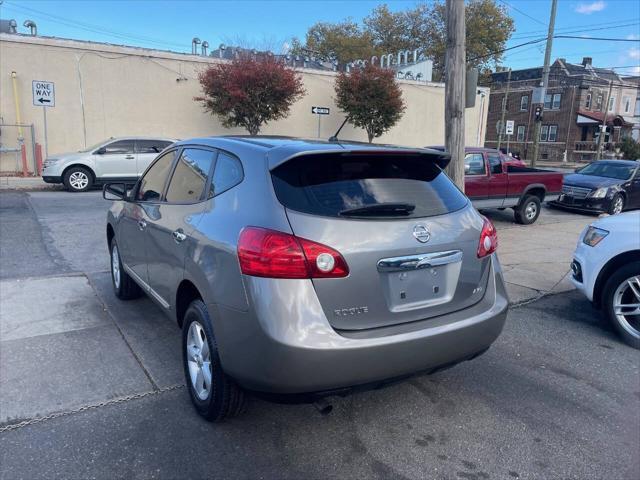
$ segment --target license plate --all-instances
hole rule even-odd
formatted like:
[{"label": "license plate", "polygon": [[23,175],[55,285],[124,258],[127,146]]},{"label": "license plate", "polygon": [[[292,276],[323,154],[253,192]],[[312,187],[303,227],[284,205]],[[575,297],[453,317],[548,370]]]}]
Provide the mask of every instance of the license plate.
[{"label": "license plate", "polygon": [[387,273],[387,286],[389,297],[391,310],[402,310],[424,306],[431,304],[438,304],[448,300],[447,283],[447,275],[448,265],[409,271]]}]

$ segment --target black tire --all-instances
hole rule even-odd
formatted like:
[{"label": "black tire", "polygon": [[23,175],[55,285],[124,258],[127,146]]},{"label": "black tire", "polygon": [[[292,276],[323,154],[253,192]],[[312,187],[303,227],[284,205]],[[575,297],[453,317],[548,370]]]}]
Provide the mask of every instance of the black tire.
[{"label": "black tire", "polygon": [[[182,344],[185,379],[193,405],[198,413],[207,420],[213,422],[219,422],[239,415],[243,410],[245,400],[244,391],[229,377],[225,374],[222,368],[213,331],[211,319],[204,303],[199,299],[192,302],[185,313],[182,330]],[[209,354],[210,378],[210,388],[203,394],[207,396],[202,399],[203,391],[198,394],[191,377],[188,354],[190,339],[190,330],[193,323],[195,332],[204,333],[204,339],[200,336],[201,341],[207,345]],[[201,351],[199,365],[192,361],[193,368],[206,369],[206,363],[201,361],[206,357]]]},{"label": "black tire", "polygon": [[87,168],[76,166],[70,168],[64,173],[63,182],[67,190],[71,192],[82,192],[87,191],[92,187],[94,182],[92,173]]},{"label": "black tire", "polygon": [[[606,317],[609,322],[621,337],[624,342],[636,349],[640,349],[640,316],[621,316],[626,319],[623,322],[614,311],[614,303],[617,290],[623,287],[627,280],[634,277],[640,277],[640,261],[634,261],[619,268],[611,276],[604,286],[602,300],[603,310]],[[640,303],[640,299],[634,294],[633,290],[627,290],[622,297],[625,302],[631,302]],[[640,291],[640,286],[635,288]]]},{"label": "black tire", "polygon": [[625,200],[624,196],[618,193],[612,199],[609,205],[608,212],[611,215],[619,214],[624,210]]},{"label": "black tire", "polygon": [[[111,241],[110,250],[110,268],[113,288],[116,296],[122,300],[129,300],[138,298],[144,293],[140,287],[126,272],[123,268],[118,246],[114,237]],[[116,268],[116,262],[117,264],[117,271]]]},{"label": "black tire", "polygon": [[516,222],[520,224],[526,225],[534,223],[540,215],[541,205],[540,199],[536,196],[532,195],[527,195],[514,210],[514,217]]}]

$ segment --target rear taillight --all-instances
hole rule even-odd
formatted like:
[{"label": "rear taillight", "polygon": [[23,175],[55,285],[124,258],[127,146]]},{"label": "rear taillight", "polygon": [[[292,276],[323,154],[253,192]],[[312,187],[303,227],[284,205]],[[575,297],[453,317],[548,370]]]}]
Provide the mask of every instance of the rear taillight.
[{"label": "rear taillight", "polygon": [[482,258],[495,252],[498,246],[498,242],[497,231],[495,227],[490,220],[483,216],[484,222],[483,227],[481,232],[480,237],[477,253],[478,258]]},{"label": "rear taillight", "polygon": [[346,277],[349,272],[346,262],[339,252],[324,245],[286,233],[257,227],[246,227],[241,232],[238,243],[238,256],[241,269],[243,274],[261,277],[298,279],[305,278],[327,278]]}]

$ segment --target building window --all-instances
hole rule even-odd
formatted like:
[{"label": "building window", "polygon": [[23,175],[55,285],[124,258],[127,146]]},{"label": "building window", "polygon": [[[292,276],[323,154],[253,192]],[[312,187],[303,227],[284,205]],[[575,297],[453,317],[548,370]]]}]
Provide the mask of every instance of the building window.
[{"label": "building window", "polygon": [[588,111],[589,110],[591,109],[592,95],[593,94],[589,93],[586,96],[585,107]]},{"label": "building window", "polygon": [[600,94],[597,96],[596,103],[596,109],[597,111],[601,111],[602,109],[603,100],[603,96],[604,95]]},{"label": "building window", "polygon": [[626,96],[624,98],[623,96],[624,113],[629,113],[631,109],[631,101],[630,97]]},{"label": "building window", "polygon": [[552,95],[550,94],[545,94],[544,105],[544,109],[551,109],[552,101]]},{"label": "building window", "polygon": [[560,109],[561,100],[561,96],[563,96],[559,93],[553,95],[553,99],[552,108],[553,109],[555,110]]},{"label": "building window", "polygon": [[546,142],[548,138],[548,132],[549,128],[548,125],[543,125],[541,126],[540,137],[540,141],[542,142]]},{"label": "building window", "polygon": [[516,140],[519,142],[523,142],[525,138],[526,125],[519,125],[517,128],[517,136]]},{"label": "building window", "polygon": [[610,96],[607,110],[611,112],[614,111],[614,107],[616,98],[615,96]]},{"label": "building window", "polygon": [[520,110],[523,111],[527,111],[528,109],[528,104],[529,96],[527,95],[522,95],[521,98]]},{"label": "building window", "polygon": [[550,142],[554,142],[557,140],[557,136],[558,126],[556,125],[550,125],[548,131],[548,141]]}]

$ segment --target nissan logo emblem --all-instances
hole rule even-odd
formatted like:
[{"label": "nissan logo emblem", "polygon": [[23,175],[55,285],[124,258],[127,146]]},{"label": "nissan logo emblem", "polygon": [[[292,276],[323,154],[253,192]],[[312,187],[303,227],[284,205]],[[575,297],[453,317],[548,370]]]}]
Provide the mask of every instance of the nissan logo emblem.
[{"label": "nissan logo emblem", "polygon": [[413,227],[413,235],[419,242],[424,243],[428,242],[430,240],[431,234],[428,228],[421,224],[419,224]]}]

